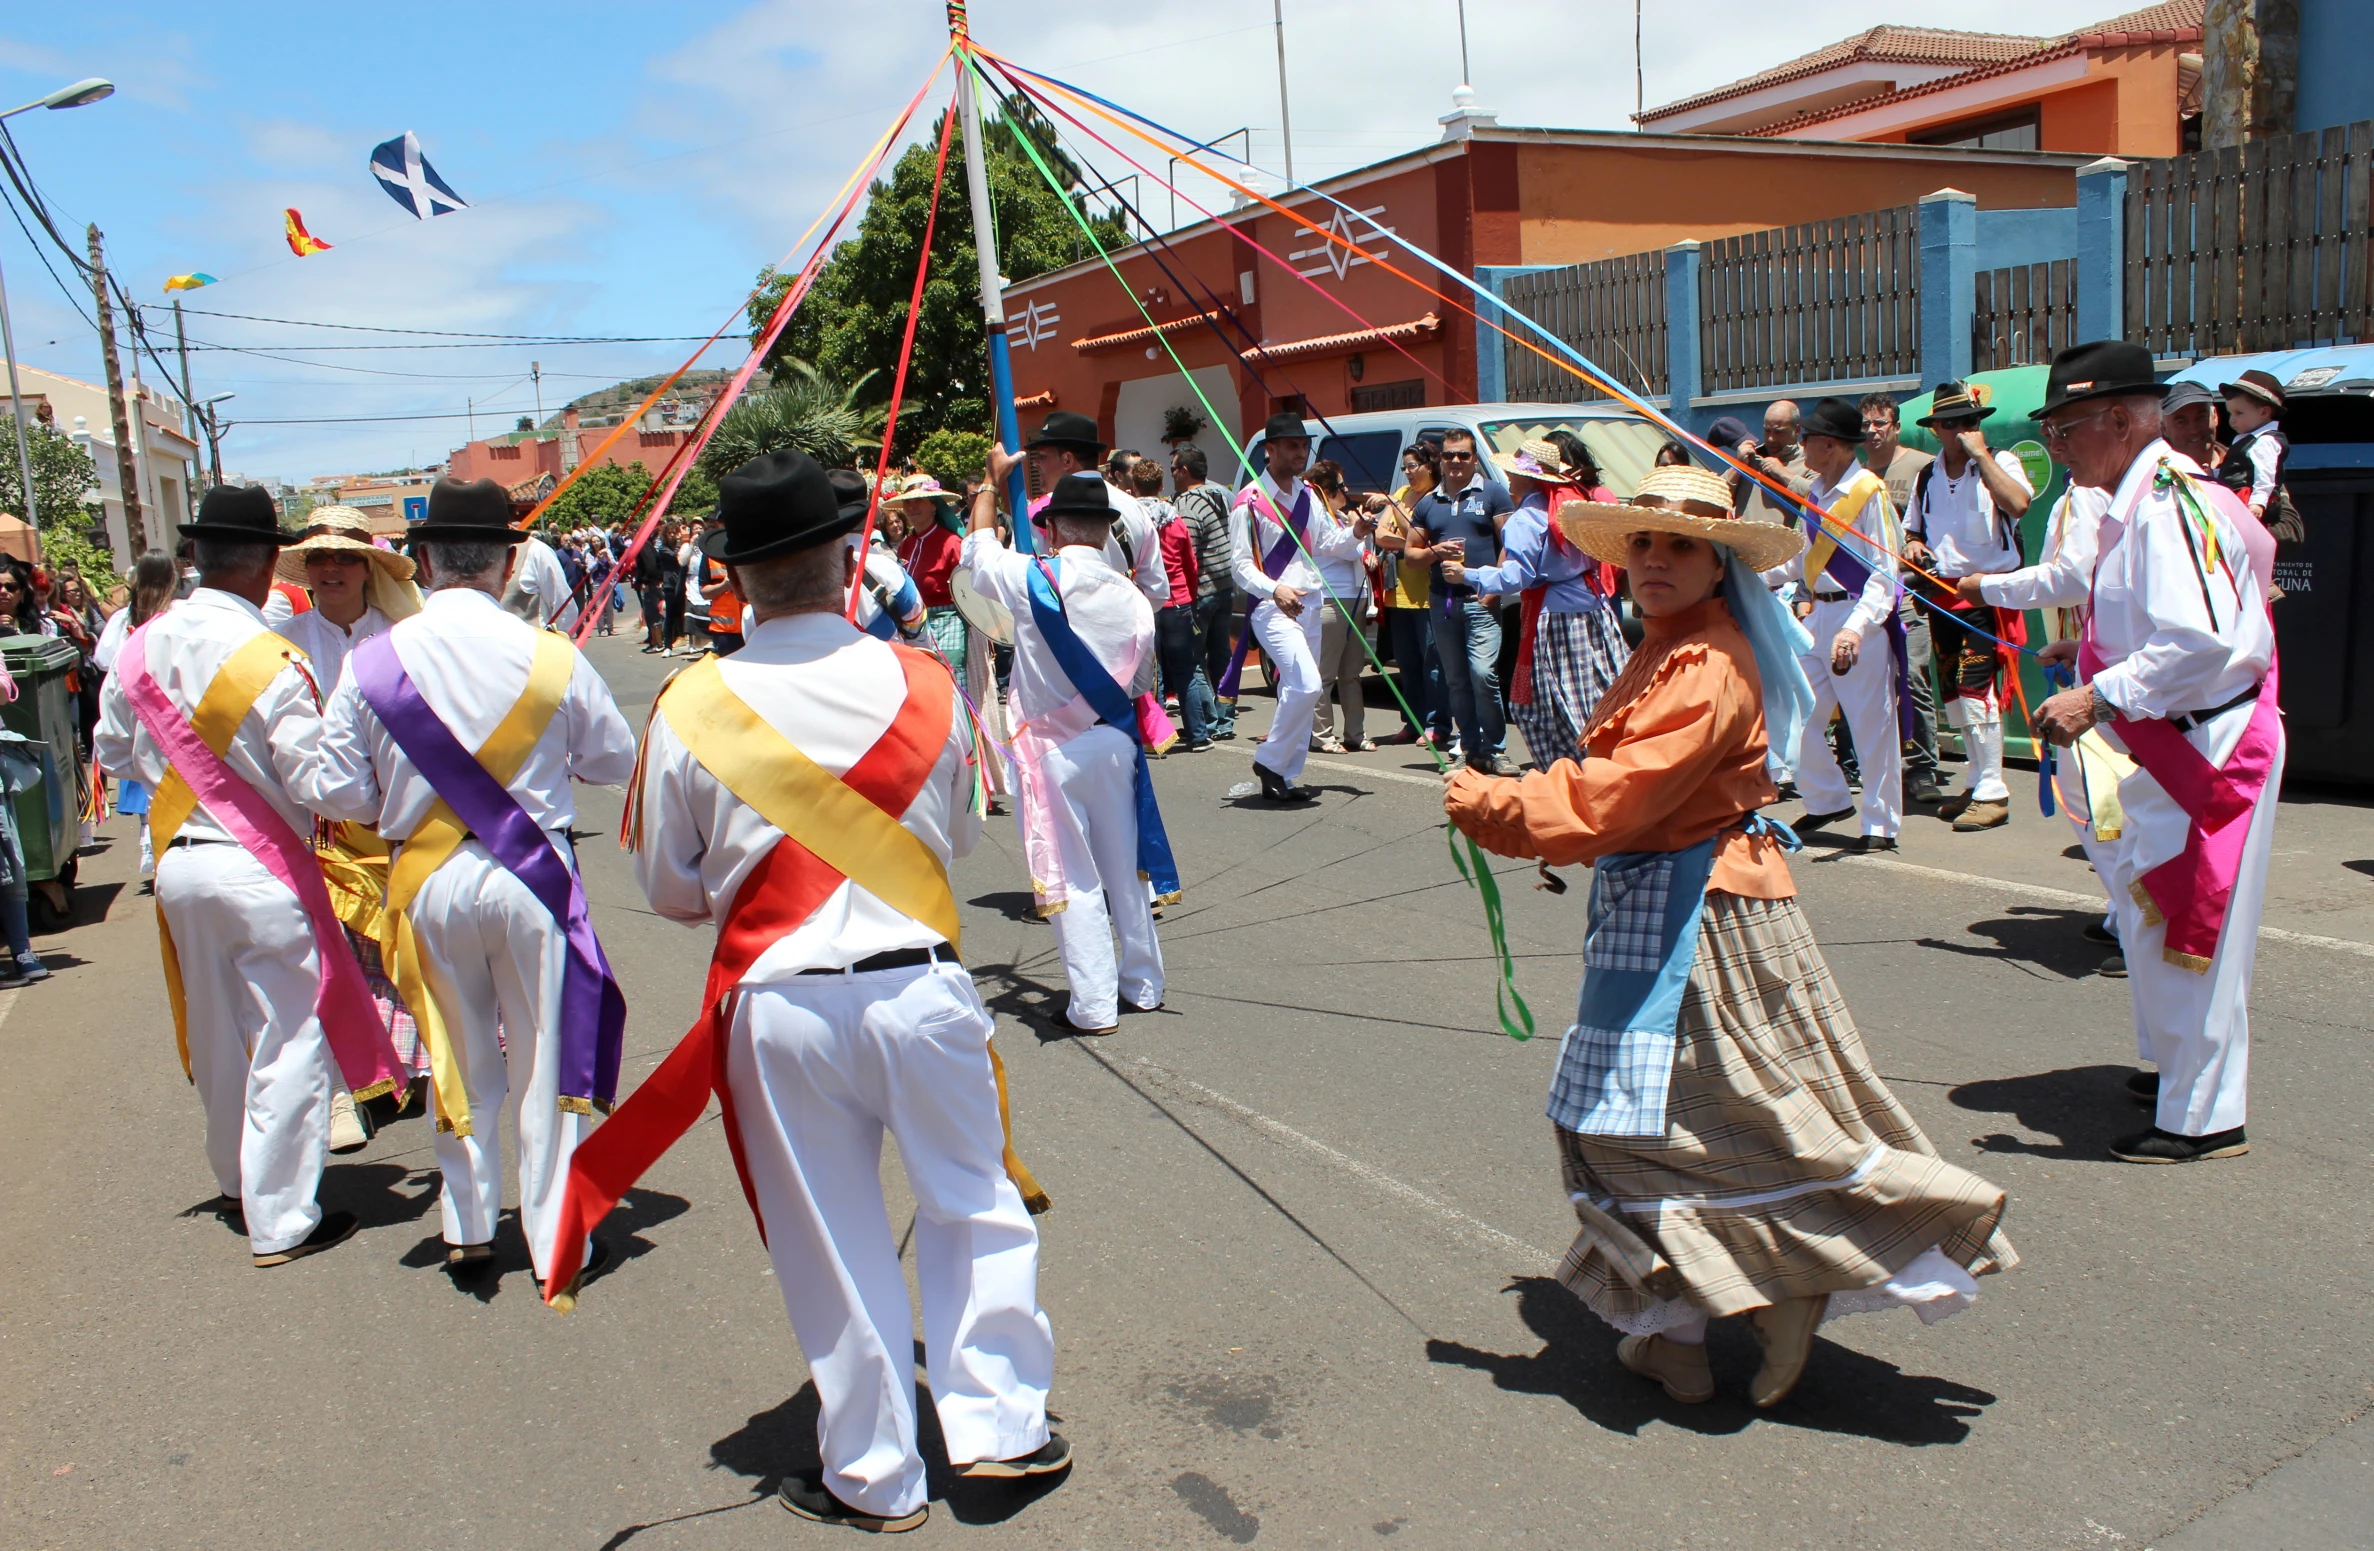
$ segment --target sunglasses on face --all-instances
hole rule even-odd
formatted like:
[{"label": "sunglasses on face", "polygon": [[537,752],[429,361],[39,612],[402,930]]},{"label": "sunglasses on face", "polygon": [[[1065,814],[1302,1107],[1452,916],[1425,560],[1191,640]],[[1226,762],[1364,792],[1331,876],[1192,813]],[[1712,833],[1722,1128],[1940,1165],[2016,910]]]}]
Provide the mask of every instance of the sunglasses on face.
[{"label": "sunglasses on face", "polygon": [[1476,455],[1472,452],[1463,452],[1446,450],[1439,455],[1444,461],[1473,462]]},{"label": "sunglasses on face", "polygon": [[2040,427],[2042,439],[2048,443],[2065,442],[2075,429],[2108,413],[2108,405],[2089,414],[2060,422],[2046,421]]}]

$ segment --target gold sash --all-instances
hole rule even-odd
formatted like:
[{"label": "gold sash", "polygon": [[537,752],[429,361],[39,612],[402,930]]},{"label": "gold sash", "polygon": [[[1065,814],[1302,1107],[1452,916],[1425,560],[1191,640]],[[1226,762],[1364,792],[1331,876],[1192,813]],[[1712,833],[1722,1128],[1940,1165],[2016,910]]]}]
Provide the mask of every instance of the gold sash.
[{"label": "gold sash", "polygon": [[[455,1050],[425,972],[425,963],[406,909],[429,878],[457,850],[469,833],[441,797],[413,833],[404,839],[390,874],[379,939],[386,971],[412,1011],[430,1058],[438,1129],[460,1135],[473,1134],[468,1100]],[[576,654],[565,636],[539,631],[528,682],[515,704],[474,756],[492,777],[508,787],[554,717],[572,677]]]},{"label": "gold sash", "polygon": [[[1829,519],[1822,522],[1807,552],[1804,565],[1804,577],[1809,590],[1823,573],[1832,554],[1838,546],[1837,533],[1853,528],[1866,504],[1875,493],[1884,494],[1884,482],[1866,468],[1839,494],[1846,499],[1835,500],[1829,509]],[[1882,542],[1889,542],[1889,535],[1882,534]],[[1889,547],[1899,549],[1902,545],[1890,543]]]}]

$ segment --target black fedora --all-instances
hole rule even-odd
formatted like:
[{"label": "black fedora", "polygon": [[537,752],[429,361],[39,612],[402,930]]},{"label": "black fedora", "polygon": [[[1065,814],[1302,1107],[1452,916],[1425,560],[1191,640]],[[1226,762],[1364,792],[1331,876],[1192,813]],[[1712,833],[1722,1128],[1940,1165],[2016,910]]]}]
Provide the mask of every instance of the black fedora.
[{"label": "black fedora", "polygon": [[1309,433],[1305,428],[1302,416],[1290,411],[1281,411],[1270,416],[1265,424],[1263,434],[1264,440],[1309,439]]},{"label": "black fedora", "polygon": [[504,486],[490,479],[463,482],[448,477],[439,479],[430,489],[426,519],[408,529],[404,539],[409,545],[423,542],[516,544],[528,538],[525,530],[512,526],[512,503]]},{"label": "black fedora", "polygon": [[[704,555],[721,564],[739,565],[782,556],[838,539],[862,524],[866,501],[862,476],[839,469],[829,475],[809,454],[795,450],[764,454],[719,479],[718,526],[699,541]],[[838,477],[843,474],[857,489],[854,508]]]},{"label": "black fedora", "polygon": [[1057,517],[1112,519],[1117,515],[1110,503],[1109,488],[1100,472],[1080,471],[1057,478],[1046,502],[1034,516],[1038,520],[1052,524]]},{"label": "black fedora", "polygon": [[205,492],[196,520],[178,526],[179,536],[198,539],[283,543],[289,537],[282,532],[273,499],[263,487],[219,485]]},{"label": "black fedora", "polygon": [[2056,353],[2049,369],[2045,401],[2035,414],[2040,419],[2068,405],[2096,398],[2143,395],[2164,396],[2166,388],[2156,377],[2150,352],[2144,347],[2117,340],[2102,340],[2071,346]]},{"label": "black fedora", "polygon": [[1836,396],[1818,399],[1803,418],[1800,437],[1825,436],[1853,446],[1862,445],[1867,439],[1859,409],[1852,400]]},{"label": "black fedora", "polygon": [[1106,446],[1093,419],[1075,412],[1055,411],[1046,416],[1036,436],[1025,444],[1025,450],[1046,446],[1055,446],[1088,449],[1091,458]]}]

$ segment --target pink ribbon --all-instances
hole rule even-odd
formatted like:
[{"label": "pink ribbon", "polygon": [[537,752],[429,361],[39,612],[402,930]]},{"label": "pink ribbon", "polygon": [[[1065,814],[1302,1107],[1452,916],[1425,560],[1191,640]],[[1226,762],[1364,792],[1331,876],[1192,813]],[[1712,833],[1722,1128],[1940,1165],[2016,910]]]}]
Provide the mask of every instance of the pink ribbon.
[{"label": "pink ribbon", "polygon": [[216,755],[177,708],[149,669],[144,639],[154,620],[135,631],[125,644],[116,670],[135,713],[209,814],[300,899],[314,933],[321,974],[314,1007],[348,1087],[359,1097],[407,1084],[410,1073],[400,1067],[390,1034],[380,1017],[343,926],[332,907],[316,854],[267,800]]}]

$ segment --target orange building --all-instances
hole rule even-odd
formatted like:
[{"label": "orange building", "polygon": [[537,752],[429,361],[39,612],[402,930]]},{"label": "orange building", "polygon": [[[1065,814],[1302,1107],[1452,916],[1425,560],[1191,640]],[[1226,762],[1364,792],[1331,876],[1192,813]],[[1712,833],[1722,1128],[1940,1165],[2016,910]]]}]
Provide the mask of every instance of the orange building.
[{"label": "orange building", "polygon": [[560,431],[535,430],[471,442],[449,454],[448,469],[451,478],[464,481],[491,478],[508,488],[547,473],[556,479],[585,460],[623,468],[639,462],[655,475],[693,431],[691,424],[679,429],[631,429],[596,460],[596,452],[613,427],[609,426],[583,427],[575,407],[562,411]]},{"label": "orange building", "polygon": [[1649,110],[1635,119],[1642,130],[2077,152],[2157,159],[2197,148],[2205,0],[2173,0],[2105,20],[2058,37],[2009,36],[1896,25],[1879,26],[1722,87]]},{"label": "orange building", "polygon": [[[2090,157],[1997,149],[1506,127],[1465,103],[1446,117],[1441,143],[1323,181],[1317,187],[1472,276],[1508,267],[1565,265],[1917,201],[1947,186],[1971,192],[1982,209],[2067,209],[2075,204],[2075,170]],[[1316,236],[1264,206],[1252,205],[1116,253],[1119,271],[1228,428],[1242,434],[1288,404],[1325,414],[1474,401],[1478,396],[1478,325],[1413,282],[1450,285],[1334,207],[1303,196],[1292,208],[1359,244],[1359,253]],[[1171,411],[1204,414],[1119,281],[1094,259],[1012,285],[1005,304],[1018,403],[1026,428],[1051,406],[1096,416],[1108,442],[1153,452],[1178,425]],[[1199,441],[1217,467],[1227,460],[1226,445],[1208,430]],[[1215,324],[1258,371],[1242,368],[1215,332]]]}]

